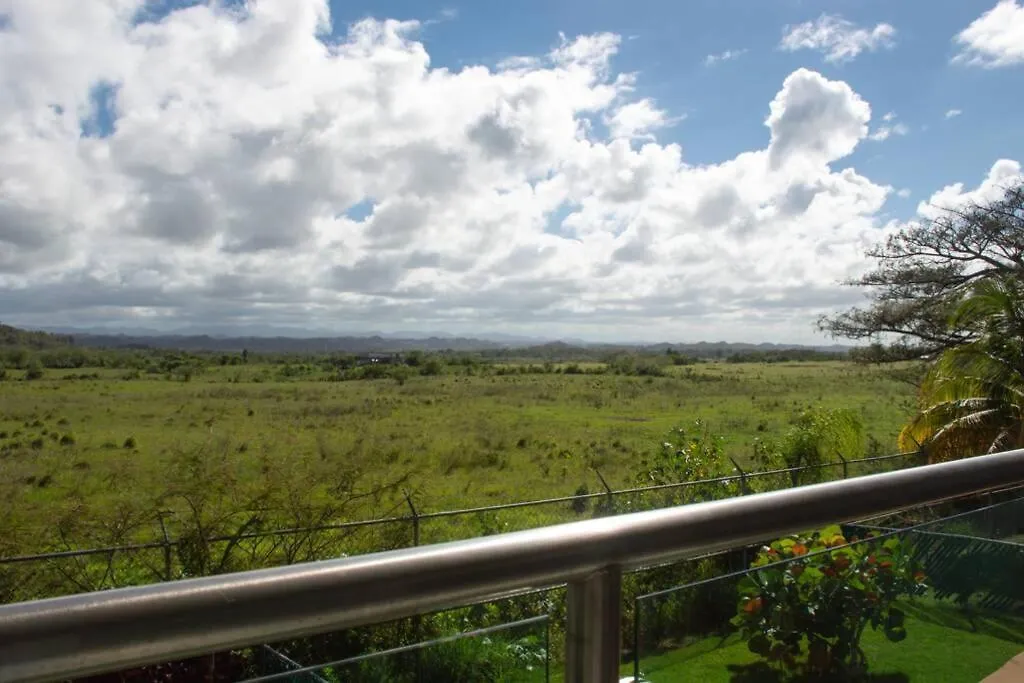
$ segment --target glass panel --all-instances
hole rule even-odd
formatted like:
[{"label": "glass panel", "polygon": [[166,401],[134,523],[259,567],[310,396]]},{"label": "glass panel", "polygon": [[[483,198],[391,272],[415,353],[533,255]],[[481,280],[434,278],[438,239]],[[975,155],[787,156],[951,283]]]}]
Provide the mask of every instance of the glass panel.
[{"label": "glass panel", "polygon": [[[860,680],[901,682],[910,681],[978,682],[1024,650],[1024,546],[1015,541],[1024,528],[1024,501],[1017,492],[965,501],[913,511],[888,518],[835,529],[849,543],[825,547],[772,544],[779,562],[640,597],[635,600],[635,654],[633,664],[623,668],[623,675],[654,683],[681,681],[764,681],[803,680],[809,669],[844,660],[847,671],[862,666],[868,672]],[[859,626],[851,614],[878,614],[878,624],[861,622],[860,651],[832,647],[858,641],[828,635]],[[791,633],[800,650],[787,656],[783,633]],[[821,640],[811,656],[811,640]],[[836,603],[834,595],[849,596]],[[825,677],[836,677],[834,668]]]},{"label": "glass panel", "polygon": [[372,683],[436,683],[454,681],[470,683],[541,683],[549,680],[549,619],[547,615],[457,634],[447,637],[350,658],[330,663],[303,667],[282,665],[280,661],[269,661],[258,677],[248,679],[246,683],[260,683],[272,681],[290,681],[305,683],[339,683],[349,681]]}]

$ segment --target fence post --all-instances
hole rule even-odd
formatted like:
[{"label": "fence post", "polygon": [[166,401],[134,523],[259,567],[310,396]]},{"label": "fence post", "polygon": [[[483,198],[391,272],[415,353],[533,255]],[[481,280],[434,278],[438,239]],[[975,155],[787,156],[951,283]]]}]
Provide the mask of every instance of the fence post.
[{"label": "fence post", "polygon": [[845,457],[841,453],[837,453],[838,456],[842,463],[843,477],[844,479],[848,478],[848,463]]},{"label": "fence post", "polygon": [[[413,535],[413,543],[414,547],[418,547],[420,543],[420,519],[410,493],[407,489],[403,489],[403,493],[412,517]],[[414,632],[414,638],[416,642],[421,642],[423,638],[423,634],[422,615],[417,615],[412,618],[412,624]],[[415,680],[419,683],[422,679],[422,672],[421,649],[417,649],[414,653]]]},{"label": "fence post", "polygon": [[411,497],[411,494],[406,490],[403,491],[408,506],[411,512],[413,529],[413,546],[419,546],[420,542],[420,527],[419,516]]},{"label": "fence post", "polygon": [[158,514],[158,519],[160,526],[163,542],[162,546],[164,565],[164,581],[171,581],[172,577],[172,553],[171,549],[172,545],[164,521],[164,515],[169,513],[169,511],[160,511]]},{"label": "fence post", "polygon": [[621,643],[621,568],[612,566],[568,583],[567,597],[565,679],[566,683],[616,683],[619,679],[619,663]]},{"label": "fence post", "polygon": [[612,514],[614,511],[614,493],[600,472],[600,471],[594,468],[595,473],[606,490],[607,502],[607,508],[608,514]]},{"label": "fence post", "polygon": [[741,495],[748,495],[749,491],[747,481],[746,474],[742,467],[738,464],[736,460],[730,456],[729,459],[739,473],[740,477],[740,481]]}]

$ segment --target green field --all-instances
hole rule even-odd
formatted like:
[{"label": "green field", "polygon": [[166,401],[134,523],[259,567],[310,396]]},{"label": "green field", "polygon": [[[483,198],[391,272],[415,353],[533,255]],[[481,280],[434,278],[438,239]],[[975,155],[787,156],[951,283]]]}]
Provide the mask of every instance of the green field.
[{"label": "green field", "polygon": [[[186,383],[158,378],[122,379],[124,371],[82,370],[72,376],[98,374],[98,379],[58,379],[63,373],[52,371],[41,381],[0,383],[0,467],[7,510],[16,513],[15,526],[31,528],[71,504],[86,512],[114,500],[157,499],[180,471],[181,458],[199,452],[208,465],[246,485],[275,474],[278,467],[323,475],[355,469],[369,482],[403,481],[422,512],[570,494],[581,484],[600,491],[595,467],[614,488],[633,485],[637,460],[657,446],[670,428],[702,419],[724,439],[727,453],[743,463],[755,439],[779,434],[798,411],[813,406],[854,408],[882,452],[893,452],[895,436],[910,411],[911,389],[881,371],[838,362],[775,364],[708,364],[672,369],[673,376],[644,378],[610,375],[445,376],[413,378],[401,384],[392,380],[324,382],[315,377],[275,382],[272,367],[214,368]],[[384,513],[391,499],[358,504],[364,513]]]},{"label": "green field", "polygon": [[[801,410],[811,407],[850,408],[860,416],[875,454],[894,452],[895,436],[911,411],[911,387],[890,377],[886,371],[838,361],[776,364],[712,363],[666,367],[667,377],[642,377],[608,374],[503,374],[500,365],[485,365],[470,374],[455,365],[439,376],[326,382],[327,372],[277,365],[211,366],[188,381],[122,369],[47,370],[43,379],[0,382],[0,556],[123,544],[162,538],[158,516],[175,539],[187,529],[204,537],[407,514],[406,491],[420,513],[604,490],[596,471],[614,488],[636,486],[642,460],[660,446],[669,429],[703,419],[741,466],[750,456],[754,440],[779,436]],[[424,541],[478,535],[510,528],[489,517],[476,516],[472,528],[451,529],[464,519],[424,528]],[[361,551],[409,543],[405,528],[347,543]],[[274,562],[315,558],[313,546],[299,549],[273,547]],[[556,520],[537,517],[530,525]]]}]

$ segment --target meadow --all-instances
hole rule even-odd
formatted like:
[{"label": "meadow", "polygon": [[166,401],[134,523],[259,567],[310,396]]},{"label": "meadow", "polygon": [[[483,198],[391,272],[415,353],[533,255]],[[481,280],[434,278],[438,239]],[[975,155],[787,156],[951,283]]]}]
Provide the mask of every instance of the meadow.
[{"label": "meadow", "polygon": [[699,418],[722,442],[724,453],[746,467],[756,440],[779,436],[802,410],[815,406],[853,410],[864,425],[870,454],[894,453],[896,434],[912,410],[912,386],[893,378],[888,370],[836,361],[830,362],[748,363],[711,362],[665,367],[665,377],[585,373],[600,366],[521,374],[515,365],[452,366],[438,375],[328,382],[329,373],[307,364],[213,365],[188,378],[111,368],[47,369],[42,378],[0,382],[0,494],[1,556],[104,545],[157,538],[155,515],[166,515],[167,525],[189,516],[204,533],[309,525],[408,512],[407,493],[420,513],[604,490],[598,472],[612,489],[636,486],[645,459],[674,427],[691,428]]}]

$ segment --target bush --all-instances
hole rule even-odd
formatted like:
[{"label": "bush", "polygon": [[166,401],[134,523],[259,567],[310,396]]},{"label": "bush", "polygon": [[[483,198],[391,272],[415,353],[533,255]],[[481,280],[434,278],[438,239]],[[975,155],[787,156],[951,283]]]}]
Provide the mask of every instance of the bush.
[{"label": "bush", "polygon": [[137,442],[134,436],[130,436],[125,439],[123,446],[124,449],[133,449],[137,447]]},{"label": "bush", "polygon": [[28,381],[41,379],[44,375],[44,370],[42,365],[38,359],[33,358],[29,363],[24,374],[24,379]]},{"label": "bush", "polygon": [[70,446],[76,444],[76,439],[73,434],[67,433],[60,437],[59,443],[63,446]]},{"label": "bush", "polygon": [[751,564],[752,572],[740,581],[738,612],[732,621],[747,641],[749,650],[783,673],[818,680],[843,680],[863,674],[868,666],[860,642],[866,628],[881,629],[890,641],[899,642],[906,638],[903,612],[894,605],[897,598],[921,594],[925,590],[924,575],[919,569],[908,544],[897,537],[849,543],[837,525],[821,531],[783,538],[762,549]]},{"label": "bush", "polygon": [[[703,419],[694,421],[692,432],[682,427],[671,430],[659,449],[648,458],[640,460],[640,472],[636,479],[636,486],[657,486],[710,480],[734,474],[734,467],[725,456],[721,437],[714,435]],[[733,481],[695,484],[690,486],[666,490],[658,507],[725,498],[740,494],[739,479]]]}]

